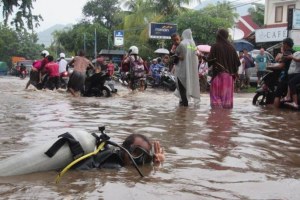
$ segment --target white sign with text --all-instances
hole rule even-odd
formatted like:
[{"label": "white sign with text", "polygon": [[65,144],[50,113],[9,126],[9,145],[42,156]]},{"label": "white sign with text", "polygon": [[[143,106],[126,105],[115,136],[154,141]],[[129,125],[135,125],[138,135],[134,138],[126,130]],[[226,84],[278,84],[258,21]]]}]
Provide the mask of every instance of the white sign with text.
[{"label": "white sign with text", "polygon": [[293,29],[300,29],[300,10],[299,9],[295,9],[293,15]]},{"label": "white sign with text", "polygon": [[288,32],[286,27],[278,27],[280,28],[275,28],[261,29],[257,29],[255,32],[256,43],[267,42],[272,42],[281,41],[287,37]]}]

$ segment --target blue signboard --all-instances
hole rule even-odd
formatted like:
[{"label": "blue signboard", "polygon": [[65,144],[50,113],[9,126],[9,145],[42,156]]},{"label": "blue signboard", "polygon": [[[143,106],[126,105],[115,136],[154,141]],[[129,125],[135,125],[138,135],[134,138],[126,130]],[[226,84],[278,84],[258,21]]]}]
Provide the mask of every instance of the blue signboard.
[{"label": "blue signboard", "polygon": [[124,31],[122,30],[118,30],[114,31],[114,46],[115,46],[119,47],[124,45]]},{"label": "blue signboard", "polygon": [[177,26],[176,24],[164,23],[150,23],[149,26],[149,36],[150,38],[161,39],[171,39],[171,35],[177,31]]}]

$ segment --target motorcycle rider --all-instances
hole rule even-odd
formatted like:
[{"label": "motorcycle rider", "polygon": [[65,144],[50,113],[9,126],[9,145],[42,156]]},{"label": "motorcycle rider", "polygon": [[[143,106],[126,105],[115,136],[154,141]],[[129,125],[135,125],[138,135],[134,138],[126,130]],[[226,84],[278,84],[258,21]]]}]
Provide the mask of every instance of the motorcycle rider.
[{"label": "motorcycle rider", "polygon": [[293,54],[294,52],[294,50],[292,48],[294,44],[293,40],[290,38],[285,38],[282,43],[283,47],[283,56],[280,61],[278,65],[276,67],[272,67],[272,69],[279,70],[281,70],[278,86],[275,92],[274,106],[277,108],[279,108],[280,107],[280,103],[281,97],[284,97],[287,91],[288,85],[288,71],[292,60],[289,56]]},{"label": "motorcycle rider", "polygon": [[59,56],[60,57],[58,61],[59,68],[60,80],[60,85],[63,83],[61,82],[65,80],[62,79],[63,73],[67,71],[67,67],[68,63],[65,59],[65,53],[60,53]]},{"label": "motorcycle rider", "polygon": [[68,63],[65,59],[65,53],[60,53],[59,55],[60,57],[58,61],[59,67],[59,72],[61,75],[61,73],[66,71],[67,65]]},{"label": "motorcycle rider", "polygon": [[155,85],[158,85],[160,81],[161,75],[160,73],[163,68],[163,66],[159,64],[157,59],[153,59],[152,62],[151,67],[150,65],[150,70],[149,70],[151,74],[151,75],[155,81]]},{"label": "motorcycle rider", "polygon": [[133,83],[134,79],[139,79],[140,89],[142,91],[144,91],[145,87],[144,81],[142,78],[144,77],[145,69],[144,62],[142,58],[137,54],[139,54],[139,50],[138,47],[134,46],[131,46],[129,49],[128,55],[123,62],[124,65],[128,64],[130,67],[132,73],[130,75],[129,85],[132,90],[133,86]]},{"label": "motorcycle rider", "polygon": [[[94,69],[94,73],[91,77],[87,77],[85,81],[85,90],[84,95],[87,96],[92,96],[92,89],[95,88],[99,88],[100,85],[103,84],[103,80],[101,70],[101,66],[97,65],[96,65]],[[98,59],[97,62],[99,62]]]},{"label": "motorcycle rider", "polygon": [[107,65],[107,74],[111,77],[114,73],[114,67],[115,67],[111,59]]},{"label": "motorcycle rider", "polygon": [[35,61],[33,64],[32,70],[30,72],[30,78],[26,85],[25,89],[28,89],[29,85],[31,84],[35,86],[36,88],[41,89],[42,89],[44,84],[46,81],[45,76],[44,79],[45,80],[42,84],[42,76],[44,69],[45,65],[49,62],[48,59],[49,53],[47,50],[43,50],[41,53],[42,59],[40,60]]},{"label": "motorcycle rider", "polygon": [[54,88],[58,89],[59,87],[59,80],[60,76],[59,71],[59,66],[58,64],[54,62],[54,60],[53,56],[49,55],[48,58],[48,62],[45,67],[45,71],[48,75],[49,77],[46,83],[46,88],[53,90]]},{"label": "motorcycle rider", "polygon": [[27,72],[26,69],[26,65],[25,67],[23,63],[21,63],[20,70],[20,77],[24,76],[23,75],[22,73],[24,72],[25,74],[25,77]]}]

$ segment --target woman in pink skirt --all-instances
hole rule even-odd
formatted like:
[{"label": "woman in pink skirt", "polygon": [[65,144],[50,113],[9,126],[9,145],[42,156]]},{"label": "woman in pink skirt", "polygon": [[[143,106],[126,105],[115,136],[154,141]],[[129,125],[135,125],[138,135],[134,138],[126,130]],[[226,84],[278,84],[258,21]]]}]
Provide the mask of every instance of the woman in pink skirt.
[{"label": "woman in pink skirt", "polygon": [[228,31],[224,29],[220,29],[217,34],[216,42],[211,48],[210,54],[208,59],[209,61],[209,66],[212,66],[212,70],[213,74],[212,79],[210,90],[210,99],[212,108],[227,108],[229,109],[233,108],[234,79],[237,75],[238,68],[241,64],[237,53],[235,49],[228,40],[229,35]]}]

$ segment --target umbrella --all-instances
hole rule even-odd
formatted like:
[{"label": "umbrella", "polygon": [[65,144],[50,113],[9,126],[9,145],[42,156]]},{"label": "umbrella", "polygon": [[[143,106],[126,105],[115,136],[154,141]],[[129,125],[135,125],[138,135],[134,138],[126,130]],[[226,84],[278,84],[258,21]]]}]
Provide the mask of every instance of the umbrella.
[{"label": "umbrella", "polygon": [[168,50],[164,48],[160,48],[156,50],[155,49],[154,53],[163,54],[169,54],[169,50]]},{"label": "umbrella", "polygon": [[198,45],[197,48],[197,50],[201,52],[205,52],[209,53],[211,48],[211,46],[209,45]]},{"label": "umbrella", "polygon": [[246,50],[250,51],[254,49],[254,45],[251,43],[243,39],[239,40],[234,41],[234,46],[237,51],[241,51],[245,49],[248,49]]}]

